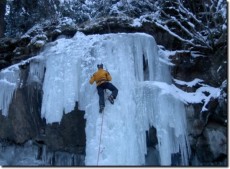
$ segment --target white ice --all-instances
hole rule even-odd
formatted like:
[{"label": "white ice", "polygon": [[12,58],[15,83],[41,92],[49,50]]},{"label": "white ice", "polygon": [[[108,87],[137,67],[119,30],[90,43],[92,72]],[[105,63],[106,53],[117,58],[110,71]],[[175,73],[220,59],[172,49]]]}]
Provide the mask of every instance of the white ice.
[{"label": "white ice", "polygon": [[0,87],[1,85],[0,94],[0,110],[2,110],[2,115],[7,116],[8,114],[9,105],[10,105],[15,89],[19,86],[20,82],[19,74],[20,72],[18,66],[18,65],[16,66],[12,66],[7,69],[1,71],[0,74]]},{"label": "white ice", "polygon": [[[184,157],[183,164],[187,164],[186,133],[185,119],[183,103],[168,94],[161,94],[161,88],[153,87],[146,87],[144,80],[148,80],[150,84],[157,81],[164,83],[171,83],[170,74],[168,65],[158,61],[161,59],[158,55],[158,49],[153,37],[149,35],[141,33],[127,34],[122,33],[118,34],[96,35],[86,36],[79,32],[71,39],[60,39],[56,41],[42,53],[39,55],[46,60],[46,71],[43,86],[44,93],[42,107],[42,117],[46,118],[46,123],[60,122],[64,112],[65,114],[73,110],[77,100],[78,102],[78,108],[85,111],[85,117],[87,121],[86,128],[86,165],[144,165],[147,151],[145,135],[150,126],[156,127],[160,144],[159,149],[161,160],[161,165],[171,165],[171,154],[181,151]],[[99,63],[103,63],[112,76],[112,83],[118,88],[119,93],[114,105],[111,105],[106,99],[106,106],[104,112],[102,129],[102,115],[98,113],[99,108],[97,91],[95,83],[92,87],[89,83],[90,76],[97,70],[96,65]],[[144,95],[147,90],[151,97]],[[160,121],[156,121],[155,118],[160,118]],[[99,148],[101,151],[98,157]],[[109,90],[105,95],[109,95]]]},{"label": "white ice", "polygon": [[[187,147],[186,124],[184,103],[189,102],[186,92],[180,90],[173,85],[170,73],[169,61],[162,50],[159,56],[157,44],[152,36],[142,33],[124,34],[126,33],[98,35],[91,35],[87,36],[82,33],[78,32],[73,38],[69,39],[62,38],[50,43],[44,51],[37,56],[31,59],[29,78],[29,82],[34,81],[41,82],[44,77],[43,88],[43,94],[41,114],[46,120],[47,123],[60,122],[62,118],[63,114],[71,112],[74,108],[77,101],[79,110],[85,110],[86,126],[86,157],[85,162],[87,166],[102,165],[145,165],[145,156],[147,152],[146,139],[146,131],[152,126],[156,127],[158,140],[158,149],[160,156],[160,164],[166,166],[172,164],[171,155],[180,151],[182,155],[182,165],[188,165],[189,150]],[[89,85],[90,76],[97,70],[96,64],[103,63],[105,67],[110,73],[112,77],[112,83],[118,88],[119,92],[114,105],[111,105],[106,99],[106,106],[103,115],[98,113],[99,107],[96,85]],[[196,101],[203,101],[204,97],[201,92],[209,90],[212,95],[216,97],[218,93],[217,89],[206,86],[202,86],[200,92],[194,93],[192,98]],[[1,110],[6,114],[10,99],[4,105],[2,102],[6,96],[0,99]],[[10,89],[10,85],[15,83],[4,82]],[[8,94],[10,98],[14,88]],[[111,93],[107,91],[105,95],[107,96]],[[101,150],[98,157],[99,148]],[[5,78],[1,78],[1,82]],[[44,66],[46,69],[44,73]]]}]

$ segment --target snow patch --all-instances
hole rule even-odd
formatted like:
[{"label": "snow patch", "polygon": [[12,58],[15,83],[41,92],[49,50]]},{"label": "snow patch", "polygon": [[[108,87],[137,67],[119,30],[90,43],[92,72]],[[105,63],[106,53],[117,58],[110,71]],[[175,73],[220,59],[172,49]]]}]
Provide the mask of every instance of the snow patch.
[{"label": "snow patch", "polygon": [[196,86],[196,85],[201,83],[202,81],[203,83],[203,80],[196,78],[195,79],[189,82],[181,81],[182,80],[172,79],[174,80],[176,84],[183,85],[187,85],[185,86],[191,87]]}]

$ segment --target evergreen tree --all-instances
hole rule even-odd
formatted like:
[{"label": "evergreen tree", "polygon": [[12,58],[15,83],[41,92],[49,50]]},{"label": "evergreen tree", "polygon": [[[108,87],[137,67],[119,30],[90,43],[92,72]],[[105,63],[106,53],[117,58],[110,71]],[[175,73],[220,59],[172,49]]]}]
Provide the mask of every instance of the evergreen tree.
[{"label": "evergreen tree", "polygon": [[4,36],[5,28],[5,20],[4,20],[6,5],[6,0],[0,0],[0,37],[3,37]]}]

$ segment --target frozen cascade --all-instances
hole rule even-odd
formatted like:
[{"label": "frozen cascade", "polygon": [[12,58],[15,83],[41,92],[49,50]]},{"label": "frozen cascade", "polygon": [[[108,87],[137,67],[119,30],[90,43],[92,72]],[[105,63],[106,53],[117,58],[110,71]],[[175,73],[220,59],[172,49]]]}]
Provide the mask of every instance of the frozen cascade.
[{"label": "frozen cascade", "polygon": [[[171,157],[173,153],[181,153],[181,165],[188,165],[189,148],[187,148],[186,127],[184,106],[181,102],[170,95],[165,93],[158,87],[157,82],[161,82],[171,84],[171,79],[169,69],[167,65],[160,61],[157,46],[153,37],[149,35],[141,33],[128,34],[122,33],[116,34],[94,35],[85,36],[83,33],[78,32],[73,38],[69,39],[62,38],[53,42],[41,53],[37,56],[33,58],[45,63],[39,63],[35,62],[31,66],[29,81],[37,81],[41,82],[44,77],[43,88],[43,97],[42,102],[41,115],[45,118],[47,123],[60,122],[64,113],[72,111],[77,101],[80,110],[85,110],[86,126],[86,151],[85,164],[89,166],[97,165],[97,159],[102,119],[102,115],[98,113],[99,108],[97,91],[95,84],[92,87],[89,83],[89,78],[96,70],[97,63],[103,63],[112,76],[112,82],[119,90],[118,96],[113,106],[107,100],[104,112],[104,120],[102,134],[102,141],[100,147],[99,165],[145,165],[145,155],[147,154],[146,133],[152,125],[156,128],[158,140],[158,149],[160,156],[160,165],[172,165]],[[6,113],[9,100],[6,104],[0,103],[1,109]],[[44,66],[46,70],[44,75]],[[109,91],[104,94],[108,95]],[[0,98],[2,100],[6,98]]]},{"label": "frozen cascade", "polygon": [[138,120],[142,122],[138,124],[140,128],[147,130],[149,126],[146,123],[147,120],[149,124],[157,129],[158,148],[160,156],[160,164],[166,166],[172,164],[171,158],[172,154],[181,154],[181,161],[179,165],[188,165],[188,160],[189,150],[187,146],[189,145],[186,134],[186,123],[184,105],[180,101],[176,99],[172,96],[168,94],[164,94],[158,86],[153,82],[147,82],[140,83],[137,87],[137,107],[139,112],[138,116]]},{"label": "frozen cascade", "polygon": [[[156,43],[152,37],[145,34],[122,34],[118,35],[107,35],[106,40],[98,42],[102,44],[94,50],[101,49],[93,55],[95,61],[94,68],[97,63],[101,61],[106,64],[113,77],[113,82],[119,89],[119,96],[114,106],[107,105],[104,116],[105,121],[103,125],[104,135],[102,143],[102,152],[100,158],[99,165],[145,165],[145,155],[147,152],[145,131],[148,131],[150,126],[156,127],[159,145],[160,161],[160,165],[172,165],[171,157],[173,153],[181,153],[182,159],[181,165],[188,165],[188,154],[186,132],[185,111],[183,105],[180,101],[169,95],[163,94],[154,82],[156,81],[171,82],[171,78],[168,66],[159,61]],[[92,95],[94,103],[90,102],[86,109],[86,117],[88,121],[86,132],[87,130],[86,164],[91,165],[96,165],[96,160],[95,155],[97,154],[99,142],[101,119],[94,109],[98,110],[96,94]],[[143,60],[147,61],[148,69],[148,82],[142,81],[147,77],[144,77],[144,69]]]},{"label": "frozen cascade", "polygon": [[[0,71],[0,87],[1,85],[0,94],[0,110],[2,111],[2,115],[7,116],[8,116],[8,111],[15,89],[20,88],[23,84],[23,83],[37,82],[42,83],[44,75],[44,61],[43,57],[37,56],[37,57],[23,61],[20,63],[11,66],[7,68]],[[28,63],[30,62],[29,76],[27,80],[27,82],[24,82],[20,77],[20,66]]]},{"label": "frozen cascade", "polygon": [[44,76],[45,70],[45,65],[44,61],[42,57],[37,57],[35,58],[30,60],[29,76],[28,77],[27,82],[29,83],[34,82],[38,82],[36,83],[42,84]]},{"label": "frozen cascade", "polygon": [[20,73],[18,66],[17,64],[17,66],[13,66],[8,68],[9,69],[2,70],[0,73],[0,87],[1,85],[0,94],[0,110],[2,110],[2,115],[7,116],[8,114],[9,105],[10,105],[15,89],[17,88],[20,83],[20,77],[19,79]]}]

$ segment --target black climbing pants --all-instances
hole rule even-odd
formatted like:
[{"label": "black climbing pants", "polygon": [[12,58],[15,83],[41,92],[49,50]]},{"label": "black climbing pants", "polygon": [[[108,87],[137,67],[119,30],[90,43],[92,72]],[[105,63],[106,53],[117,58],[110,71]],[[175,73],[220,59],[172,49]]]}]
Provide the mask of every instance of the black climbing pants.
[{"label": "black climbing pants", "polygon": [[106,82],[104,83],[100,84],[102,85],[97,86],[98,93],[99,97],[99,106],[103,106],[103,107],[105,106],[104,95],[104,90],[107,89],[111,91],[113,93],[111,94],[115,100],[116,98],[118,93],[118,89],[111,83],[110,82]]}]

